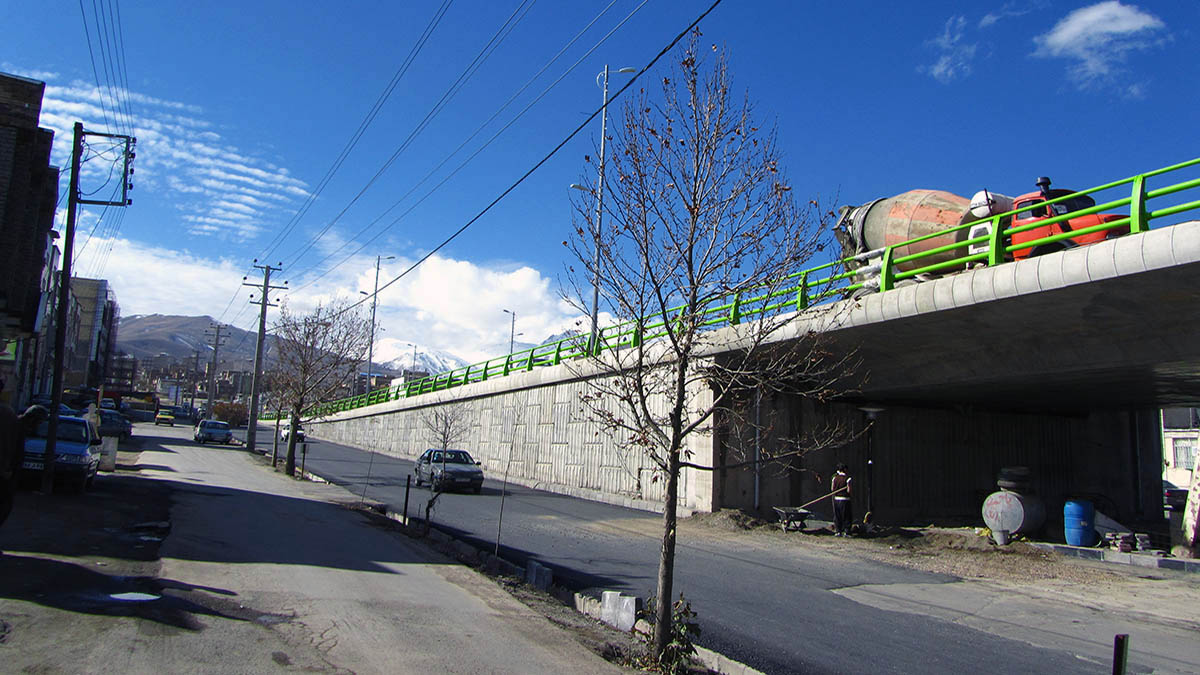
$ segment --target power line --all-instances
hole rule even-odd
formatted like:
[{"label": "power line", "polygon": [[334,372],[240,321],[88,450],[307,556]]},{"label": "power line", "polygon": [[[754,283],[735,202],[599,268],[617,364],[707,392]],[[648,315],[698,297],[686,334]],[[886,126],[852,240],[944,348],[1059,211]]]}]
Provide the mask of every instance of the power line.
[{"label": "power line", "polygon": [[714,2],[643,67],[636,73],[603,105],[592,113],[566,137],[478,213],[452,234],[397,276],[372,293],[345,307],[334,316],[339,316],[372,299],[379,293],[398,281],[459,236],[526,180],[586,127],[610,104],[615,101],[676,45],[707,16],[719,6],[723,0],[714,0]]},{"label": "power line", "polygon": [[289,221],[270,241],[263,257],[270,256],[308,211],[358,143],[362,136],[378,114],[427,42],[447,11],[453,0],[444,0],[385,88],[380,94],[344,147],[316,186]]},{"label": "power line", "polygon": [[86,12],[83,5],[83,0],[79,0],[79,5],[85,33],[92,68],[103,118],[107,129],[112,130],[112,123],[109,122],[107,108],[95,60],[95,54],[87,21]]},{"label": "power line", "polygon": [[351,200],[299,251],[286,259],[286,263],[293,264],[299,261],[329,230],[374,184],[390,167],[400,155],[446,106],[462,88],[469,79],[499,46],[515,26],[528,12],[535,0],[523,0],[520,4],[485,45],[438,101],[385,162]]},{"label": "power line", "polygon": [[[323,191],[360,139],[392,92],[411,66],[448,10],[452,0],[445,0],[432,18],[393,76],[359,126],[315,188],[285,226],[273,237],[261,258],[267,259],[285,239]],[[219,316],[218,320],[226,315],[241,292],[238,287]]]},{"label": "power line", "polygon": [[[306,288],[347,262],[393,227],[472,161],[535,105],[639,11],[649,0],[644,0],[598,41],[491,137],[415,203],[369,239],[335,265],[323,271],[296,288]],[[315,271],[357,239],[366,233],[428,180],[472,140],[571,46],[615,4],[614,0],[583,29],[465,140],[386,210],[310,268]]]}]

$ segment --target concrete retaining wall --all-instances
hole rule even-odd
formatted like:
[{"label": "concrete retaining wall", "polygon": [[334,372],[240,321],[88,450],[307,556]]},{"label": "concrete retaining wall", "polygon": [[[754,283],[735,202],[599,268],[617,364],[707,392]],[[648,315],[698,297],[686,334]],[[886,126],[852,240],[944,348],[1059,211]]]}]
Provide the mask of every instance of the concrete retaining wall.
[{"label": "concrete retaining wall", "polygon": [[[433,445],[433,437],[420,421],[423,413],[438,405],[465,405],[469,410],[467,440],[459,445],[482,462],[486,477],[495,484],[503,480],[506,473],[510,482],[531,487],[645,510],[662,511],[663,481],[654,479],[654,465],[641,450],[628,444],[627,439],[607,434],[581,409],[580,396],[588,391],[587,376],[560,365],[406,400],[402,399],[342,413],[307,423],[310,436],[410,460]],[[679,505],[684,512],[711,511],[713,504],[712,472],[685,469],[681,477]],[[709,434],[694,434],[689,443],[693,463],[711,464],[713,443]],[[706,390],[694,392],[701,404],[712,394]]]}]

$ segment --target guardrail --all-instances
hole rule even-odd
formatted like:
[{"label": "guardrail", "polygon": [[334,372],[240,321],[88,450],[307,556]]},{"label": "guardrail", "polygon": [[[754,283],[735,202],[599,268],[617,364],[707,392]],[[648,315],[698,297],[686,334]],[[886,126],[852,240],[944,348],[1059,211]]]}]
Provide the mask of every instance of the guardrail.
[{"label": "guardrail", "polygon": [[[1101,231],[1146,232],[1153,221],[1200,210],[1200,199],[1167,204],[1166,198],[1192,190],[1190,197],[1200,196],[1200,177],[1148,190],[1146,180],[1200,166],[1200,158],[1181,163],[1044,201],[1047,206],[1066,202],[1076,197],[1112,193],[1125,186],[1127,196],[1015,227],[1008,225],[1021,209],[999,214],[892,245],[871,253],[834,261],[792,275],[773,288],[738,296],[713,298],[702,311],[701,326],[713,328],[738,324],[742,321],[778,312],[800,311],[821,302],[844,298],[859,292],[887,292],[904,280],[976,266],[992,266],[1009,263],[1012,253]],[[577,335],[398,385],[376,389],[368,393],[316,405],[307,414],[321,416],[533,370],[590,355],[589,335]],[[595,346],[597,352],[634,346],[666,335],[665,326],[683,308],[676,308],[666,315],[601,327]],[[1129,214],[1109,222],[1013,244],[1013,235],[1091,214],[1119,210]],[[896,255],[901,248],[950,234],[955,235],[955,243],[905,255]],[[899,272],[897,266],[948,253],[961,254],[949,259]],[[974,226],[990,222],[990,234],[973,237],[965,236]],[[853,269],[849,268],[877,258],[879,262]],[[1162,208],[1149,209],[1150,201],[1157,199]],[[969,252],[974,243],[980,250]]]}]

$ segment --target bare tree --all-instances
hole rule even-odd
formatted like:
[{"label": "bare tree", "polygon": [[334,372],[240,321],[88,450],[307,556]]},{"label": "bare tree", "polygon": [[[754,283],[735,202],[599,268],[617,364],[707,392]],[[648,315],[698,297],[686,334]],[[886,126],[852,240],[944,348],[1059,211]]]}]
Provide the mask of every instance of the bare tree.
[{"label": "bare tree", "polygon": [[308,406],[329,398],[353,378],[356,367],[367,351],[370,339],[369,323],[356,308],[352,310],[349,301],[335,301],[317,306],[310,314],[298,315],[290,311],[286,302],[281,305],[279,317],[273,328],[277,341],[277,393],[291,414],[285,469],[290,476],[294,473],[297,429]]},{"label": "bare tree", "polygon": [[[449,450],[466,439],[470,429],[470,421],[471,409],[467,404],[453,403],[435,406],[425,409],[419,417],[420,423],[430,436],[438,449]],[[445,491],[447,484],[445,479],[448,475],[446,464],[447,453],[442,451],[441,481],[434,481],[432,471],[430,477],[430,489],[433,494],[426,502],[425,513],[425,526],[428,530],[432,511],[440,495]]]},{"label": "bare tree", "polygon": [[[679,481],[683,467],[711,470],[715,467],[691,462],[688,440],[722,428],[742,433],[751,425],[768,434],[773,421],[756,417],[760,397],[783,394],[824,400],[849,367],[849,358],[828,351],[812,316],[795,311],[797,274],[828,246],[826,218],[816,199],[799,206],[783,174],[774,132],[761,130],[752,120],[750,104],[731,95],[726,55],[718,49],[711,67],[703,64],[699,33],[693,33],[673,72],[662,79],[661,99],[653,100],[644,89],[623,107],[621,122],[610,138],[611,155],[588,163],[607,162],[602,231],[591,217],[596,192],[576,204],[579,224],[567,244],[579,262],[568,270],[568,299],[582,311],[590,310],[591,284],[598,281],[602,310],[634,323],[631,329],[605,332],[588,362],[593,369],[582,402],[583,411],[608,433],[628,439],[628,451],[643,454],[665,487],[653,646],[655,657],[662,658],[670,637]],[[741,464],[779,460],[840,442],[837,427],[784,447],[769,457],[756,453]],[[711,325],[719,318],[729,327],[717,332]]]},{"label": "bare tree", "polygon": [[438,449],[451,449],[466,439],[470,429],[469,425],[471,410],[469,406],[460,403],[440,405],[428,408],[421,413],[420,422]]}]

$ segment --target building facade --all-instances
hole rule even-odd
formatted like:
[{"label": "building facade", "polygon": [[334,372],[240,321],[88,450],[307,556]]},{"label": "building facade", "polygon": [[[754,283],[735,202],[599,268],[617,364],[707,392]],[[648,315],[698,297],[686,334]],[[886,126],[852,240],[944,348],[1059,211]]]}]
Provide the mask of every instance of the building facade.
[{"label": "building facade", "polygon": [[52,229],[58,193],[59,170],[49,164],[54,133],[38,126],[45,83],[0,72],[0,377],[6,384],[0,400],[20,404],[18,399],[27,394],[32,349],[43,292],[41,285],[48,236]]}]

